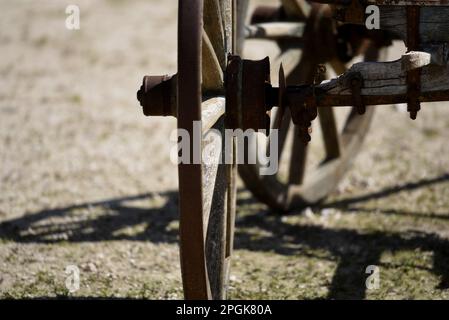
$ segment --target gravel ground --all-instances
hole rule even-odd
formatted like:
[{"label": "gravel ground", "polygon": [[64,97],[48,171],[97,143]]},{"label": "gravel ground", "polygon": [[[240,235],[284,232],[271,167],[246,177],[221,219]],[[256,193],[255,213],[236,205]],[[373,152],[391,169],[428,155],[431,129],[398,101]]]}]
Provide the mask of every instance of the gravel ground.
[{"label": "gravel ground", "polygon": [[[71,32],[64,27],[66,7],[71,1],[0,0],[0,297],[141,297],[159,299],[182,297],[179,263],[177,229],[177,171],[169,160],[169,134],[176,124],[173,119],[143,118],[134,95],[143,74],[173,73],[176,69],[176,1],[120,0],[76,1],[81,10],[81,30]],[[232,268],[230,298],[271,298],[292,299],[338,298],[375,299],[427,298],[448,299],[449,293],[449,108],[436,104],[424,106],[415,122],[408,119],[408,115],[391,107],[379,108],[364,146],[351,171],[328,201],[320,207],[280,217],[255,201],[242,185],[239,190],[236,249]],[[76,265],[80,268],[81,289],[70,294],[65,287],[67,265]],[[380,287],[369,291],[365,286],[367,265],[377,265],[380,271]],[[251,57],[264,54],[269,46],[248,52]]]}]

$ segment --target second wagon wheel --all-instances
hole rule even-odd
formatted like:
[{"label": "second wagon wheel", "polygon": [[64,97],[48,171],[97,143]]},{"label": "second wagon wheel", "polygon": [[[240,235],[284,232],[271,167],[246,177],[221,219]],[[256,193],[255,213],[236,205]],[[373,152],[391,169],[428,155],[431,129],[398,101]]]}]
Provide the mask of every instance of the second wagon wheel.
[{"label": "second wagon wheel", "polygon": [[[276,119],[280,112],[275,113],[271,123],[271,128],[275,124],[280,124],[278,146],[279,171],[274,175],[261,175],[259,163],[239,165],[239,173],[246,186],[258,200],[265,203],[270,207],[281,211],[302,208],[317,203],[322,200],[334,190],[349,168],[360,149],[372,119],[374,108],[367,108],[365,115],[359,115],[354,107],[348,115],[341,131],[339,132],[333,108],[318,108],[318,116],[323,140],[324,158],[315,166],[310,166],[306,162],[310,144],[306,146],[301,139],[297,127],[293,126],[290,114],[286,111],[282,120]],[[293,85],[313,83],[318,63],[316,57],[321,54],[306,44],[303,48],[300,61],[287,76],[287,83]],[[286,142],[289,131],[293,131],[293,140],[291,144],[289,164],[280,161]],[[325,38],[316,34],[314,30],[308,29],[315,22],[314,17],[309,16],[303,39],[321,39]],[[337,75],[343,73],[346,69],[344,64],[335,58],[328,60]],[[372,45],[365,53],[365,60],[374,61],[378,59],[379,49]],[[280,173],[285,165],[288,165],[286,178],[282,177]],[[257,143],[257,148],[268,148],[267,143]],[[277,68],[285,53],[281,52],[279,61],[272,70]],[[280,47],[287,52],[289,47],[284,45]],[[312,133],[312,144],[316,138]],[[312,9],[310,14],[319,11]],[[327,51],[326,46],[320,52]],[[264,138],[258,135],[258,139]]]},{"label": "second wagon wheel", "polygon": [[[236,186],[235,182],[236,170],[233,153],[234,143],[232,142],[231,164],[218,164],[218,160],[225,152],[224,131],[224,121],[225,103],[223,78],[228,54],[235,53],[236,45],[237,5],[234,0],[179,0],[178,38],[178,89],[177,93],[178,109],[178,128],[186,130],[190,135],[190,158],[200,160],[202,164],[179,164],[180,249],[182,277],[185,297],[189,299],[222,299],[226,297],[231,252],[233,246]],[[194,121],[202,120],[201,128],[195,132]],[[242,18],[246,10],[242,7],[239,13]],[[202,142],[196,146],[192,142],[196,139]]]}]

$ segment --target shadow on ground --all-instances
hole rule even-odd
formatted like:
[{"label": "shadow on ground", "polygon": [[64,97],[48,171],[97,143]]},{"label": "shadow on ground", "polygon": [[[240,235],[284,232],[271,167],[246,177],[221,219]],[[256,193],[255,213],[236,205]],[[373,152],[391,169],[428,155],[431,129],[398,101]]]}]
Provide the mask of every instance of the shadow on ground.
[{"label": "shadow on ground", "polygon": [[[433,251],[433,266],[431,271],[440,278],[439,289],[449,289],[449,240],[432,233],[419,231],[399,233],[378,232],[362,233],[353,229],[332,229],[314,225],[295,225],[284,223],[281,216],[267,212],[244,215],[238,219],[235,244],[235,248],[256,251],[270,251],[282,255],[302,255],[300,247],[325,250],[339,262],[329,288],[328,298],[343,299],[361,299],[365,297],[365,266],[370,265],[379,265],[381,254],[386,251],[393,252],[403,250]],[[28,243],[56,243],[62,240],[57,236],[64,233],[68,242],[86,242],[110,240],[131,240],[150,241],[156,243],[174,243],[178,241],[177,228],[171,226],[178,221],[176,192],[159,193],[157,197],[166,199],[160,207],[148,207],[145,203],[153,203],[154,194],[145,194],[77,205],[30,213],[18,218],[0,222],[0,239],[11,241]],[[449,181],[449,173],[436,178],[423,180],[389,188],[377,192],[345,199],[323,205],[320,208],[340,208],[346,211],[362,212],[366,209],[353,206],[369,200],[382,198],[398,192],[409,191],[431,185]],[[376,212],[400,216],[415,216],[436,219],[449,219],[449,215],[437,215],[395,210],[376,210]],[[245,227],[256,227],[267,232],[256,241],[251,239],[251,234],[245,231]],[[141,225],[146,225],[143,231],[127,234],[117,233],[120,229]],[[254,199],[241,199],[239,205],[243,206],[252,203]],[[136,201],[144,205],[136,206],[132,204]]]}]

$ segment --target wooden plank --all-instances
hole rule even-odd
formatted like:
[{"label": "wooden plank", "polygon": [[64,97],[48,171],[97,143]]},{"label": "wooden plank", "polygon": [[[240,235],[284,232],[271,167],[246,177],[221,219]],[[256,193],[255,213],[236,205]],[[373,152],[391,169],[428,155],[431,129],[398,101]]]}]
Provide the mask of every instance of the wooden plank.
[{"label": "wooden plank", "polygon": [[[356,72],[360,73],[363,79],[363,86],[361,91],[362,95],[371,96],[400,95],[406,94],[407,90],[406,77],[406,71],[403,66],[403,61],[400,59],[392,62],[363,62],[355,64],[344,74],[337,78],[329,81],[322,82],[317,88],[328,94],[341,95],[351,95],[351,89],[348,82],[348,78],[352,72]],[[449,66],[441,66],[429,65],[422,68],[421,79],[421,92],[428,92],[449,90]]]},{"label": "wooden plank", "polygon": [[[449,7],[421,7],[420,28],[420,39],[421,43],[448,42],[449,40]],[[380,29],[387,30],[398,36],[405,41],[407,33],[406,28],[407,22],[406,7],[380,7]]]},{"label": "wooden plank", "polygon": [[416,69],[421,68],[432,63],[432,56],[430,53],[422,52],[417,52],[411,51],[402,56],[401,60],[401,64],[402,70],[406,71],[410,71]]}]

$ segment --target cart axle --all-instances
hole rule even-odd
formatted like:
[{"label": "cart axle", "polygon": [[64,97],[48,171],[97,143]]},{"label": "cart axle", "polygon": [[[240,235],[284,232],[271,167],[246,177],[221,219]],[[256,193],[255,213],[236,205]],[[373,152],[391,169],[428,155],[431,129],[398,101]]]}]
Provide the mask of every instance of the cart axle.
[{"label": "cart axle", "polygon": [[[324,107],[355,106],[359,114],[364,114],[367,105],[387,105],[403,103],[408,103],[411,118],[415,119],[421,102],[449,101],[449,87],[433,91],[423,91],[419,82],[412,82],[407,86],[411,74],[421,74],[421,68],[433,62],[430,58],[426,60],[426,54],[422,52],[413,52],[393,63],[400,65],[398,79],[403,78],[407,91],[387,92],[375,87],[382,87],[373,82],[371,74],[365,70],[375,69],[367,63],[357,64],[347,72],[335,79],[317,84],[286,86],[282,70],[279,75],[280,87],[273,87],[270,82],[270,63],[268,58],[256,61],[242,59],[238,56],[229,56],[225,77],[226,113],[226,124],[229,129],[252,129],[257,131],[263,130],[269,135],[270,123],[269,113],[275,105],[283,112],[288,107],[295,125],[299,127],[304,142],[310,141],[310,131],[311,123],[317,116],[317,108]],[[146,76],[140,89],[136,95],[146,116],[172,116],[177,117],[177,75],[171,76]],[[384,65],[391,70],[395,70],[395,64],[376,63],[377,70]],[[441,73],[440,77],[443,83],[447,82],[446,73]],[[412,90],[413,83],[417,86],[416,90]],[[434,76],[434,82],[439,81]],[[381,84],[383,80],[376,80]],[[367,82],[371,83],[371,88]]]}]

